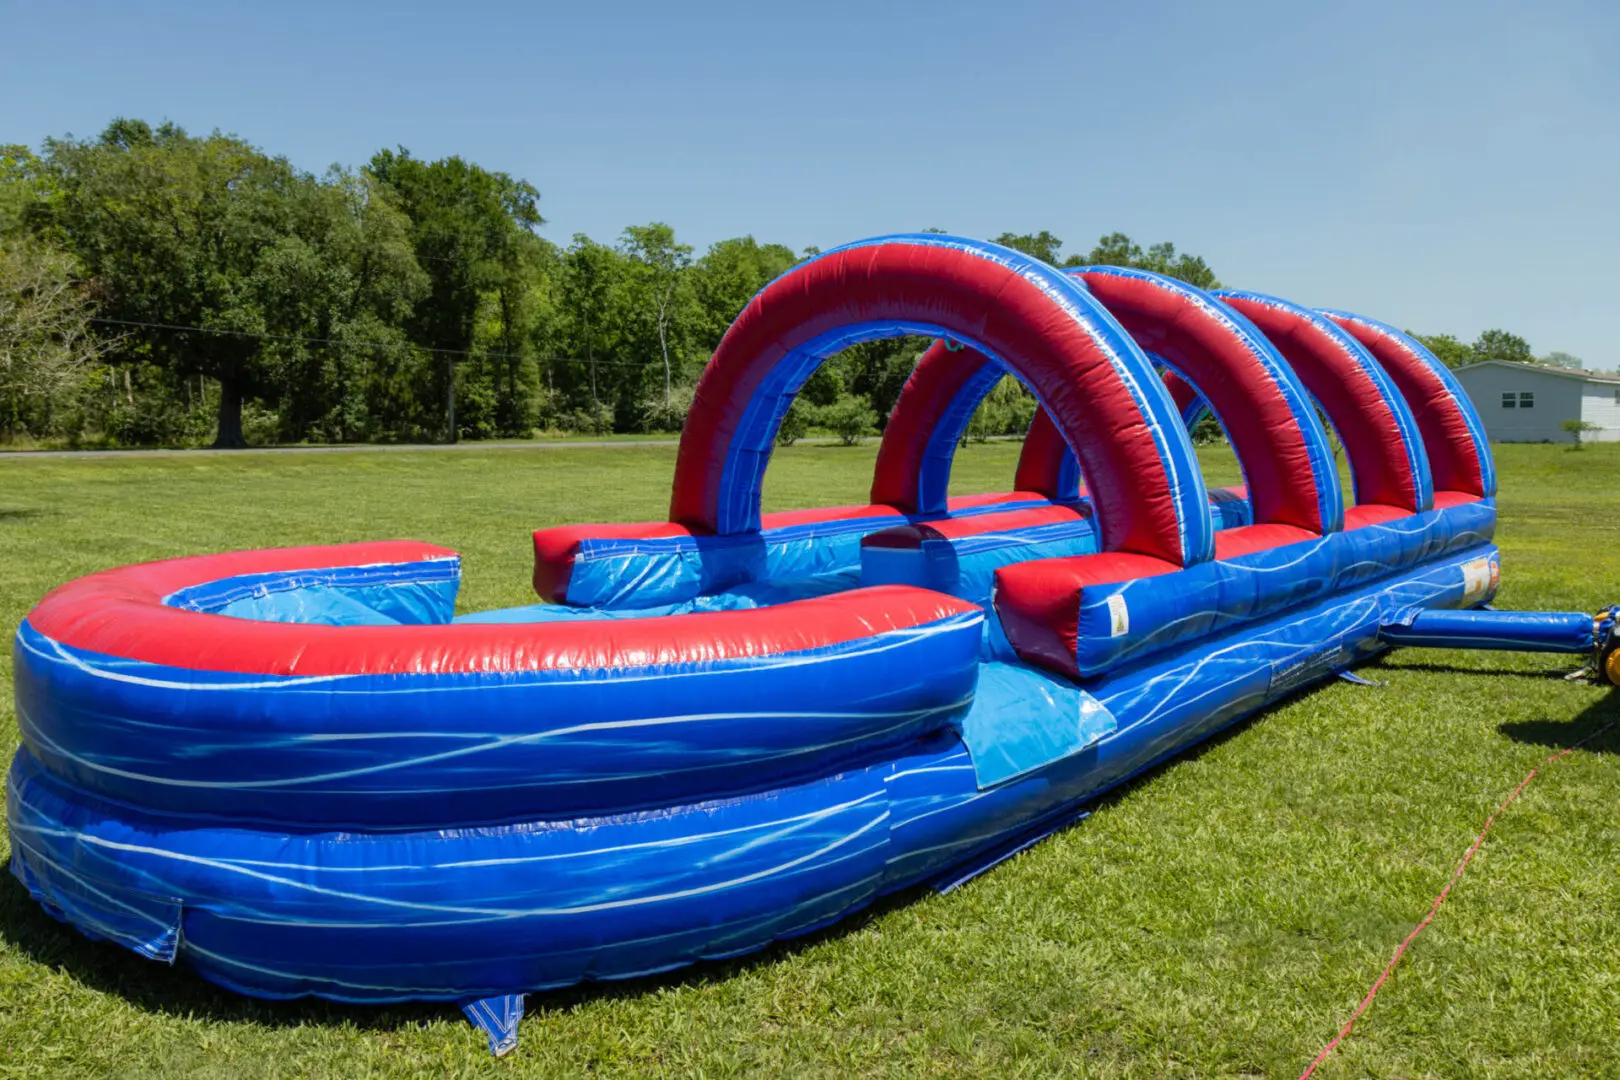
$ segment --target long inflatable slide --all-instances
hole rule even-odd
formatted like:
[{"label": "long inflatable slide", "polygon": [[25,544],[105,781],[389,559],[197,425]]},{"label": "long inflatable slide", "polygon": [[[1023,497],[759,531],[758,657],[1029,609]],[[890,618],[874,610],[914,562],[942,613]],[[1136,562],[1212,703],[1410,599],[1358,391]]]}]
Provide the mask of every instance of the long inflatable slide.
[{"label": "long inflatable slide", "polygon": [[[22,738],[6,787],[14,873],[46,911],[84,931],[254,997],[459,1001],[500,1053],[514,1045],[524,994],[592,979],[623,979],[747,952],[824,926],[892,891],[961,881],[1071,819],[1087,801],[1240,718],[1396,645],[1430,645],[1584,653],[1616,681],[1615,613],[1506,613],[1488,608],[1499,582],[1493,461],[1478,418],[1450,373],[1413,338],[1374,320],[1245,292],[1205,292],[1162,276],[1109,266],[1062,271],[998,245],[928,233],[865,240],[810,259],[761,290],[731,327],[703,374],[680,443],[667,522],[544,528],[534,534],[536,605],[457,616],[458,556],[423,542],[392,542],[240,552],[118,568],[61,585],[35,608],[15,634],[15,697]],[[904,334],[932,337],[885,427],[868,505],[761,515],[761,487],[781,418],[816,365],[852,343]],[[947,497],[953,453],[981,398],[1010,371],[1041,403],[1007,492]],[[1220,422],[1243,469],[1242,487],[1207,490],[1187,430],[1206,410]],[[1342,446],[1354,496],[1343,494],[1329,428]]]}]

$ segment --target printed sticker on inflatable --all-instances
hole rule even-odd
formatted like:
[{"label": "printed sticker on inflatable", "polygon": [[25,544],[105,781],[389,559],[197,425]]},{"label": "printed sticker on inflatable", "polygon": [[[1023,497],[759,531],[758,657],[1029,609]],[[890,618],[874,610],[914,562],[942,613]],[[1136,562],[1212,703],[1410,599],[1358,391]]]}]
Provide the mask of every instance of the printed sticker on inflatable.
[{"label": "printed sticker on inflatable", "polygon": [[1110,620],[1110,636],[1114,638],[1123,636],[1129,633],[1129,613],[1126,600],[1123,594],[1115,594],[1108,597],[1108,605]]},{"label": "printed sticker on inflatable", "polygon": [[1465,562],[1461,567],[1464,585],[1464,606],[1482,602],[1494,593],[1499,581],[1499,566],[1494,559],[1487,556]]}]

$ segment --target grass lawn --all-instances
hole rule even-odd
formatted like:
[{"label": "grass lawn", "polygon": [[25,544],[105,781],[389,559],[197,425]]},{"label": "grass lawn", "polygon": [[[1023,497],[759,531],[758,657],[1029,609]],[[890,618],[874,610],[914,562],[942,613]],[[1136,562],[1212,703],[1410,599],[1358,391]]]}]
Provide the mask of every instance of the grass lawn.
[{"label": "grass lawn", "polygon": [[[313,1002],[261,1003],[216,990],[194,976],[85,939],[44,915],[8,875],[0,885],[0,1076],[554,1076],[587,1073],[857,1075],[1295,1076],[1342,1022],[1435,894],[1491,809],[1539,760],[1620,716],[1620,695],[1563,680],[1571,658],[1411,650],[1363,670],[1386,688],[1327,684],[1266,712],[1102,801],[1093,815],[948,897],[910,894],[813,937],[746,959],[651,980],[530,997],[519,1051],[497,1062],[452,1006],[358,1009]],[[112,565],[223,549],[405,537],[442,542],[464,554],[463,610],[529,602],[530,529],[569,521],[658,519],[667,507],[673,448],[622,448],[0,461],[0,621],[8,630],[55,583]],[[1620,727],[1546,772],[1502,819],[1445,909],[1320,1076],[1620,1076]],[[1575,452],[1550,446],[1499,447],[1503,607],[1586,611],[1620,600],[1620,445]],[[864,501],[876,447],[797,446],[776,454],[767,486],[768,509]],[[959,455],[955,491],[1006,490],[1019,447],[990,443]],[[0,750],[15,747],[9,652],[0,671]],[[1233,482],[1233,462],[1210,454],[1211,482]]]}]

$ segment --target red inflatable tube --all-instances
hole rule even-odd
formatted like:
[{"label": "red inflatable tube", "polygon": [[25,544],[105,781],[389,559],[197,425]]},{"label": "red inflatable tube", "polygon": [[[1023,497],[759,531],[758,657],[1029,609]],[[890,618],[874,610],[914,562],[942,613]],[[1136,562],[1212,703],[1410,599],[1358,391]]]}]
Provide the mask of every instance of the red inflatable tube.
[{"label": "red inflatable tube", "polygon": [[1410,407],[1423,438],[1436,493],[1437,508],[1441,489],[1465,493],[1476,498],[1485,496],[1484,470],[1464,413],[1441,378],[1406,343],[1368,322],[1331,312],[1324,313],[1363,345],[1383,366]]},{"label": "red inflatable tube", "polygon": [[1413,473],[1402,429],[1388,401],[1358,363],[1330,333],[1295,311],[1251,297],[1223,293],[1220,300],[1252,321],[1283,356],[1331,420],[1345,448],[1356,482],[1358,501],[1398,506],[1410,512],[1420,512],[1418,482]]},{"label": "red inflatable tube", "polygon": [[1163,287],[1159,280],[1100,268],[1078,273],[1094,296],[1101,301],[1143,348],[1161,356],[1199,388],[1217,416],[1245,418],[1228,432],[1235,453],[1243,465],[1256,523],[1286,523],[1322,533],[1329,526],[1322,519],[1307,439],[1287,399],[1248,344],[1183,292]]},{"label": "red inflatable tube", "polygon": [[1030,561],[1000,568],[996,573],[995,610],[1008,637],[1024,660],[1079,678],[1076,655],[1080,599],[1085,586],[1114,583],[1175,573],[1182,567],[1154,557],[1120,553],[1103,553],[1085,556]]},{"label": "red inflatable tube", "polygon": [[275,549],[177,559],[110,570],[73,581],[51,592],[27,618],[34,631],[73,649],[183,669],[274,676],[326,676],[558,670],[593,671],[782,654],[838,644],[976,611],[976,606],[938,593],[896,585],[866,588],[764,608],[637,619],[572,621],[567,623],[332,626],[255,621],[167,607],[163,599],[178,590],[236,576],[453,559],[454,551],[412,541]]},{"label": "red inflatable tube", "polygon": [[[1185,562],[1178,497],[1156,443],[1144,436],[1152,422],[1094,333],[1068,314],[1048,291],[1016,270],[976,252],[917,241],[889,241],[831,252],[783,276],[763,290],[731,326],[700,380],[678,453],[670,520],[706,529],[717,530],[732,444],[751,399],[771,371],[802,346],[853,324],[924,322],[977,343],[1020,370],[1077,448],[1097,505],[1103,543],[1108,549],[1148,552]],[[739,517],[725,531],[750,531],[758,522]],[[742,448],[741,455],[758,455],[758,449]]]}]

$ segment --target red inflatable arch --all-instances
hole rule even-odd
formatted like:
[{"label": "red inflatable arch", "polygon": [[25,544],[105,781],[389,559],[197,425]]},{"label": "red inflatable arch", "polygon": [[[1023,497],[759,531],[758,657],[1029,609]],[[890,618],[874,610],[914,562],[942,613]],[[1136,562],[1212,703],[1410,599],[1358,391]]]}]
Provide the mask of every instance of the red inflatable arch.
[{"label": "red inflatable arch", "polygon": [[1322,534],[1342,526],[1342,501],[1324,431],[1292,374],[1275,352],[1208,294],[1159,275],[1115,267],[1092,267],[1073,272],[1143,348],[1157,355],[1199,389],[1217,417],[1243,417],[1243,423],[1229,422],[1228,435],[1243,469],[1256,525],[1283,524]]},{"label": "red inflatable arch", "polygon": [[1016,371],[1050,412],[1089,479],[1103,550],[1136,552],[1187,566],[1211,556],[1214,536],[1201,478],[1178,420],[1147,359],[1089,297],[1052,268],[1008,249],[954,238],[917,235],[867,242],[829,252],[791,271],[762,290],[729,329],[700,379],[678,451],[670,520],[697,529],[728,536],[758,530],[761,480],[781,417],[803,381],[825,357],[857,341],[889,336],[927,334],[974,347],[980,354],[963,357],[963,365],[978,373],[992,355]]},{"label": "red inflatable arch", "polygon": [[1324,315],[1348,332],[1378,360],[1400,391],[1415,418],[1427,451],[1437,507],[1495,495],[1495,475],[1481,423],[1454,376],[1420,344],[1399,330],[1379,322],[1345,312],[1323,311]]},{"label": "red inflatable arch", "polygon": [[1433,499],[1421,438],[1411,412],[1381,367],[1356,340],[1324,316],[1276,298],[1248,292],[1220,291],[1213,295],[1251,321],[1281,353],[1335,427],[1349,459],[1358,504],[1390,506],[1411,513],[1430,509]]}]

